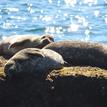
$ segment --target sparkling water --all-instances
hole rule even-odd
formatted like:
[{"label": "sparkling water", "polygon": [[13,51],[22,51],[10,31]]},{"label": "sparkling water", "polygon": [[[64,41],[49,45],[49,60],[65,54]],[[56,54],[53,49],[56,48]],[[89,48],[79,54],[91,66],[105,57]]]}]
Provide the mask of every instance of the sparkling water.
[{"label": "sparkling water", "polygon": [[1,38],[13,35],[36,34],[34,35],[51,34],[54,36],[54,37],[56,41],[67,40],[74,40],[93,41],[97,41],[105,43],[107,43],[107,0],[0,0],[0,36]]}]

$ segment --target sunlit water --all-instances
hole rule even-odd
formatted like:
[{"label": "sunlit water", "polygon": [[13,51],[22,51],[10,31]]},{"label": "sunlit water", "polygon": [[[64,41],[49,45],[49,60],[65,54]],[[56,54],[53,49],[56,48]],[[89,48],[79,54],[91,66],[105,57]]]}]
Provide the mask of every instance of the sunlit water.
[{"label": "sunlit water", "polygon": [[98,41],[102,42],[107,43],[107,0],[0,0],[0,36],[1,38],[7,36],[13,35],[28,34],[35,34],[39,35],[44,34],[53,34],[56,41],[65,40],[74,40],[93,41]]}]

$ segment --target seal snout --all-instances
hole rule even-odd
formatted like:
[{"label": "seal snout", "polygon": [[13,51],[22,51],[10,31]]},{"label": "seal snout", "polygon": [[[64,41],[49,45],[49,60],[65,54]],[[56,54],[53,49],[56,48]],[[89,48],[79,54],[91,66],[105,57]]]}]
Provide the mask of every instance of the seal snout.
[{"label": "seal snout", "polygon": [[42,36],[41,39],[45,40],[46,39],[51,42],[54,42],[54,39],[52,35],[44,35],[46,36]]},{"label": "seal snout", "polygon": [[7,77],[12,77],[12,74],[13,76],[15,71],[15,67],[14,63],[7,63],[5,66],[4,71]]}]

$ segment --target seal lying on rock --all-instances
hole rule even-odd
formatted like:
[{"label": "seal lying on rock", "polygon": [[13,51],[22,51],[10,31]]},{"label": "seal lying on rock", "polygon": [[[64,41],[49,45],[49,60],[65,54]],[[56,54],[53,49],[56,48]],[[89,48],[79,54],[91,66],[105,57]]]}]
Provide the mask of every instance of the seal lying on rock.
[{"label": "seal lying on rock", "polygon": [[64,61],[61,55],[56,52],[53,51],[49,49],[43,49],[31,48],[27,48],[25,49],[24,49],[16,53],[13,57],[8,60],[4,68],[4,71],[7,77],[10,77],[15,74],[22,72],[32,73],[36,73],[37,75],[42,74],[54,69],[59,69],[63,67]]},{"label": "seal lying on rock", "polygon": [[35,48],[33,47],[38,48],[42,48],[46,45],[54,41],[53,37],[49,35],[37,36],[33,35],[29,36],[31,35],[24,35],[20,36],[22,35],[16,35],[18,36],[14,36],[8,37],[5,39],[1,41],[0,46],[0,55],[4,55],[11,56],[13,55],[20,50],[26,48]]},{"label": "seal lying on rock", "polygon": [[63,57],[65,61],[69,63],[69,66],[73,65],[76,66],[74,65],[78,66],[76,65],[83,66],[95,66],[100,67],[106,69],[107,69],[107,45],[99,43],[86,42],[80,41],[61,41],[59,42],[55,42],[51,43],[44,47],[46,49],[50,49],[55,51],[62,55],[62,57]]}]

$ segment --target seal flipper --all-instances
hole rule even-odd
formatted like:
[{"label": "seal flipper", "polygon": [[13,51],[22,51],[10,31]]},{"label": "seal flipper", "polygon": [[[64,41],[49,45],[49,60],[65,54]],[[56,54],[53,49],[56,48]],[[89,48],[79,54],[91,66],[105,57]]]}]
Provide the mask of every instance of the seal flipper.
[{"label": "seal flipper", "polygon": [[30,42],[30,40],[28,39],[26,39],[18,42],[14,42],[9,45],[8,48],[9,49],[19,46],[23,46],[25,44]]},{"label": "seal flipper", "polygon": [[34,56],[41,57],[45,57],[43,53],[38,49],[34,48],[36,49],[26,53],[28,56]]},{"label": "seal flipper", "polygon": [[36,52],[34,53],[27,53],[28,56],[34,56],[41,57],[45,57],[42,53]]},{"label": "seal flipper", "polygon": [[64,62],[64,66],[66,67],[70,67],[71,65],[71,64],[65,61]]}]

